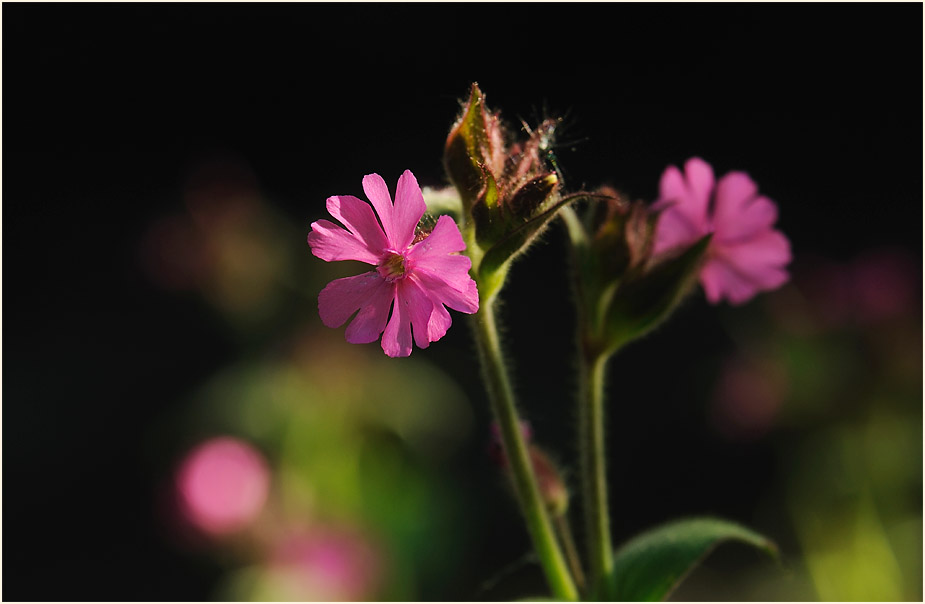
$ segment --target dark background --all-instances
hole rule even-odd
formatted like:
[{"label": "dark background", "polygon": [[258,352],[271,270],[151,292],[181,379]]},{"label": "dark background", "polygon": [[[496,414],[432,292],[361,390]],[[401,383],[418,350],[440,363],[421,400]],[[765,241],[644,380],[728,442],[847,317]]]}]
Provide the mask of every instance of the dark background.
[{"label": "dark background", "polygon": [[[194,600],[207,598],[217,570],[201,558],[180,554],[162,539],[152,506],[159,469],[141,445],[148,426],[180,403],[181,394],[231,358],[227,331],[200,306],[152,288],[138,267],[137,243],[152,219],[181,207],[181,190],[191,165],[215,152],[231,152],[250,163],[263,191],[286,217],[305,226],[323,216],[323,200],[332,193],[358,193],[361,175],[376,171],[392,184],[403,169],[412,168],[422,185],[442,185],[441,146],[471,82],[478,81],[490,105],[512,120],[567,114],[558,155],[569,187],[615,184],[636,197],[654,199],[661,170],[699,154],[718,170],[746,169],[781,209],[780,228],[791,238],[795,255],[810,252],[844,259],[863,246],[890,243],[918,253],[922,243],[922,7],[918,4],[107,4],[17,4],[3,4],[3,495],[4,600]],[[633,522],[614,525],[617,539],[660,520],[689,511],[745,517],[762,495],[762,475],[773,464],[766,447],[716,442],[703,427],[701,408],[655,405],[656,400],[676,400],[679,380],[665,380],[659,366],[683,367],[703,351],[720,351],[730,345],[701,300],[684,307],[671,332],[640,342],[612,377],[642,376],[619,393],[629,401],[611,427],[613,459],[622,461],[615,484],[631,484],[651,497],[621,501]],[[542,376],[565,374],[567,362],[548,351],[570,346],[569,303],[560,234],[555,233],[515,269],[508,292],[508,332],[525,401],[535,395],[549,403],[532,414],[536,429],[554,446],[568,452],[568,437],[555,428],[570,419],[555,399],[568,397],[572,385],[551,386]],[[493,564],[526,547],[515,514],[501,506],[512,537],[495,558],[476,555],[464,576],[477,582]],[[646,469],[666,458],[662,442],[701,450],[699,458],[675,460],[683,484],[664,485]],[[481,400],[475,365],[465,363],[446,369],[466,385],[475,402]],[[456,594],[425,594],[438,599],[475,599],[476,591]],[[738,468],[746,478],[733,485],[721,478]],[[487,426],[486,409],[476,408],[477,421]],[[433,349],[435,363],[452,358]]]}]

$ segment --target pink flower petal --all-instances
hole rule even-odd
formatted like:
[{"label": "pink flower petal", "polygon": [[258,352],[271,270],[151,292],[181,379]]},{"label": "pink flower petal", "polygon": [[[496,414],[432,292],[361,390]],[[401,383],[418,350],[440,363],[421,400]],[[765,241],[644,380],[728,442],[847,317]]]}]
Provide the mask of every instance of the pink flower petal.
[{"label": "pink flower petal", "polygon": [[416,270],[414,275],[434,301],[438,301],[455,310],[469,314],[477,312],[479,308],[479,300],[477,286],[467,273],[448,282],[445,275],[432,273],[427,270]]},{"label": "pink flower petal", "polygon": [[739,242],[750,240],[764,232],[771,230],[778,217],[777,207],[768,197],[758,196],[749,202],[729,226],[717,227],[717,235],[716,239],[724,244],[729,245]]},{"label": "pink flower petal", "polygon": [[398,181],[392,220],[394,229],[394,237],[393,241],[396,249],[405,249],[410,245],[414,238],[417,225],[426,210],[426,207],[420,187],[411,170],[405,170]]},{"label": "pink flower petal", "polygon": [[368,300],[366,305],[362,307],[345,331],[345,338],[347,342],[356,344],[376,342],[386,326],[392,301],[394,285],[382,280],[383,284],[379,291],[374,294],[372,299]]},{"label": "pink flower petal", "polygon": [[407,257],[413,262],[415,276],[421,285],[435,301],[462,312],[473,313],[478,311],[478,295],[477,286],[469,274],[471,260],[466,256],[454,253],[465,249],[465,244],[453,219],[448,216],[441,216],[431,234],[412,248]]},{"label": "pink flower petal", "polygon": [[777,220],[777,208],[769,198],[757,196],[757,186],[746,173],[732,172],[722,177],[717,186],[716,197],[713,215],[713,223],[717,240],[728,242],[749,239],[761,231],[770,229]]},{"label": "pink flower petal", "polygon": [[307,240],[313,254],[324,261],[356,260],[375,265],[379,260],[379,255],[370,250],[365,242],[352,233],[337,225],[327,220],[322,219],[311,224],[312,229],[308,236]]},{"label": "pink flower petal", "polygon": [[785,283],[790,276],[784,268],[791,258],[789,241],[778,231],[770,231],[748,242],[727,247],[718,246],[711,250],[712,257],[701,271],[700,279],[708,299],[712,304],[724,297],[734,304],[741,304],[759,292],[772,290]]},{"label": "pink flower petal", "polygon": [[442,303],[435,303],[434,307],[428,322],[427,327],[428,338],[433,342],[437,341],[445,335],[452,323],[451,316]]},{"label": "pink flower petal", "polygon": [[411,354],[412,342],[409,302],[400,296],[398,288],[395,289],[394,300],[392,314],[383,334],[381,344],[383,350],[389,357],[406,357]]},{"label": "pink flower petal", "polygon": [[722,254],[723,260],[737,269],[740,273],[745,274],[762,289],[772,289],[783,283],[781,276],[786,281],[786,272],[781,269],[791,261],[791,253],[789,241],[779,231],[769,230],[747,242],[741,243],[731,246],[717,246],[715,253]]},{"label": "pink flower petal", "polygon": [[396,250],[402,248],[398,244],[400,238],[396,237],[396,229],[393,216],[394,212],[390,194],[387,185],[380,175],[376,174],[371,174],[364,176],[362,183],[364,191],[374,207],[381,223],[387,238],[389,242],[389,246]]},{"label": "pink flower petal", "polygon": [[686,181],[691,197],[690,215],[694,218],[706,216],[710,199],[715,185],[714,174],[712,167],[702,159],[695,157],[688,160],[685,164],[685,171]]},{"label": "pink flower petal", "polygon": [[471,260],[466,256],[455,254],[451,255],[431,255],[415,260],[415,272],[426,272],[453,286],[460,291],[464,291],[467,286],[467,282],[471,279],[469,272],[471,265]]},{"label": "pink flower petal", "polygon": [[731,265],[721,261],[713,260],[705,264],[701,271],[699,278],[709,303],[715,304],[725,298],[734,304],[740,304],[754,296],[758,292],[758,287],[744,275],[735,270]]},{"label": "pink flower petal", "polygon": [[452,323],[450,315],[439,301],[433,300],[417,281],[413,279],[404,279],[399,287],[402,299],[407,301],[407,307],[410,311],[415,343],[421,348],[426,348],[430,342],[434,342],[443,337]]},{"label": "pink flower petal", "polygon": [[416,272],[423,272],[450,285],[459,291],[466,291],[471,278],[468,273],[471,267],[471,260],[466,256],[455,253],[465,249],[465,244],[453,219],[448,216],[441,216],[431,234],[412,248],[408,255],[414,266]]},{"label": "pink flower petal", "polygon": [[670,206],[659,215],[653,249],[653,254],[659,254],[674,247],[691,243],[706,233],[705,230],[693,224],[688,216],[676,206]]},{"label": "pink flower petal", "polygon": [[361,239],[372,253],[381,255],[382,251],[389,247],[387,239],[369,203],[351,195],[343,195],[329,197],[326,204],[328,210],[333,217],[346,226],[348,230]]},{"label": "pink flower petal", "polygon": [[670,166],[663,172],[660,182],[660,197],[653,206],[654,210],[661,211],[656,232],[654,253],[660,253],[672,247],[690,243],[711,231],[710,222],[708,218],[709,203],[714,183],[713,171],[709,164],[698,158],[692,158],[686,162],[684,175],[676,166]]},{"label": "pink flower petal", "polygon": [[435,305],[412,279],[404,279],[399,286],[399,296],[406,305],[411,321],[414,341],[418,347],[423,349],[428,347],[431,340],[428,337],[428,324]]},{"label": "pink flower petal", "polygon": [[455,222],[450,216],[443,215],[439,217],[433,230],[426,238],[414,245],[409,253],[409,257],[415,259],[416,262],[465,250],[466,246]]},{"label": "pink flower petal", "polygon": [[360,275],[338,279],[328,284],[319,294],[319,314],[324,324],[329,327],[334,328],[341,326],[355,311],[372,306],[379,310],[371,310],[362,316],[371,319],[380,315],[383,305],[387,314],[395,286],[381,278],[375,270]]},{"label": "pink flower petal", "polygon": [[662,204],[687,200],[689,196],[687,187],[685,183],[683,173],[675,166],[671,165],[666,168],[661,177],[659,187],[659,199],[656,203],[656,209],[662,209],[658,204]]}]

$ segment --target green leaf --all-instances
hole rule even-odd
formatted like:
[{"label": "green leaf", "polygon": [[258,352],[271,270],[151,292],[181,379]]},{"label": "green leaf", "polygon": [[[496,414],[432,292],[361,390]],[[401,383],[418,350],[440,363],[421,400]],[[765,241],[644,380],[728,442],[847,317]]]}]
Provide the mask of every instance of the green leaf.
[{"label": "green leaf", "polygon": [[620,601],[658,601],[666,599],[688,573],[720,543],[731,540],[743,542],[776,557],[777,549],[773,542],[759,534],[733,522],[714,518],[693,518],[675,521],[652,529],[630,540],[615,553],[613,580],[609,582],[615,589],[614,599]]}]

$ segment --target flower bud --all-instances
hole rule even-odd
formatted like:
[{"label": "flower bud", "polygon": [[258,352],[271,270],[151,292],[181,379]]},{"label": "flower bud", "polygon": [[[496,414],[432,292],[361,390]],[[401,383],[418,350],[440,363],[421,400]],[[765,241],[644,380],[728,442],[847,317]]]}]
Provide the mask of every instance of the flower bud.
[{"label": "flower bud", "polygon": [[594,196],[597,202],[591,206],[587,223],[592,232],[575,244],[578,282],[577,291],[583,307],[583,338],[586,345],[598,352],[611,351],[647,332],[670,314],[694,283],[707,248],[709,237],[658,255],[654,254],[655,229],[660,213],[641,201],[630,202],[613,189],[603,188]]},{"label": "flower bud", "polygon": [[511,218],[514,222],[526,222],[538,212],[555,193],[558,183],[558,176],[554,173],[547,173],[529,180],[514,192],[506,206],[509,211]]},{"label": "flower bud", "polygon": [[485,104],[484,96],[476,83],[472,84],[469,99],[463,108],[462,114],[450,131],[446,143],[444,154],[444,163],[448,176],[459,192],[466,211],[470,210],[484,192],[486,172],[496,180],[503,173],[505,158],[504,133],[498,116],[490,111]]},{"label": "flower bud", "polygon": [[[570,495],[559,470],[546,453],[536,445],[530,443],[532,436],[532,430],[528,422],[520,421],[520,429],[524,439],[528,444],[528,449],[532,466],[534,471],[541,496],[551,514],[555,517],[563,516],[568,508],[569,499]],[[492,438],[490,449],[491,455],[497,464],[504,469],[509,478],[511,478],[508,461],[503,448],[500,429],[496,422],[491,425]]]},{"label": "flower bud", "polygon": [[547,158],[543,152],[558,121],[546,120],[535,131],[527,128],[529,139],[507,146],[506,133],[497,114],[490,111],[477,84],[473,84],[461,116],[451,130],[447,139],[444,156],[445,167],[462,200],[464,222],[471,220],[477,245],[482,253],[477,252],[472,256],[479,259],[473,271],[479,278],[480,291],[489,296],[502,285],[509,262],[528,247],[556,215],[560,208],[576,200],[579,196],[559,197],[559,178],[546,166]]},{"label": "flower bud", "polygon": [[592,219],[595,227],[592,243],[593,253],[597,254],[600,260],[600,269],[602,282],[615,281],[621,279],[626,272],[640,267],[649,259],[653,246],[653,237],[658,214],[652,211],[641,201],[630,202],[620,193],[607,187],[602,187],[598,194],[604,196],[604,200],[595,206],[595,214]]},{"label": "flower bud", "polygon": [[555,518],[562,516],[567,512],[570,496],[560,471],[545,453],[538,446],[530,446],[530,456],[542,498],[550,514]]}]

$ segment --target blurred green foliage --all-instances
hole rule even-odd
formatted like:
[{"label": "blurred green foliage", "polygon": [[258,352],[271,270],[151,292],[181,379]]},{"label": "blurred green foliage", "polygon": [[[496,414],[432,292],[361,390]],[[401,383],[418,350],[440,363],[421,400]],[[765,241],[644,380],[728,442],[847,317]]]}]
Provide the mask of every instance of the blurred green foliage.
[{"label": "blurred green foliage", "polygon": [[899,250],[867,250],[848,263],[817,258],[797,259],[792,283],[735,315],[728,328],[736,343],[734,388],[718,389],[712,406],[719,432],[728,438],[772,442],[780,468],[769,484],[764,508],[786,510],[779,532],[794,536],[785,553],[786,573],[751,570],[731,585],[720,586],[709,579],[678,594],[678,598],[698,599],[706,591],[719,598],[732,593],[759,600],[918,601],[922,599],[922,359],[921,286],[913,259]]},{"label": "blurred green foliage", "polygon": [[[230,354],[232,362],[192,393],[180,417],[167,417],[154,433],[159,446],[173,441],[177,457],[206,437],[227,434],[252,442],[267,456],[272,472],[270,498],[260,516],[244,531],[208,544],[204,550],[227,570],[214,596],[220,600],[415,599],[441,591],[466,560],[472,496],[447,468],[472,434],[474,412],[457,384],[420,354],[397,362],[382,355],[377,346],[346,345],[341,331],[322,329],[315,313],[315,296],[327,281],[366,269],[342,264],[334,268],[311,258],[301,230],[262,199],[246,166],[228,161],[214,165],[190,187],[185,211],[154,224],[142,247],[151,280],[170,290],[195,293],[228,327],[237,349]],[[719,437],[771,446],[778,460],[778,474],[770,476],[756,525],[781,545],[784,568],[755,563],[734,577],[727,572],[711,573],[711,564],[722,562],[722,549],[673,594],[680,600],[922,600],[922,336],[920,287],[914,261],[900,253],[872,252],[852,263],[813,262],[797,256],[794,282],[743,308],[721,310],[736,346],[725,375],[716,376],[715,398],[707,403]],[[324,584],[306,567],[279,562],[278,544],[299,535],[343,544],[342,583]]]}]

